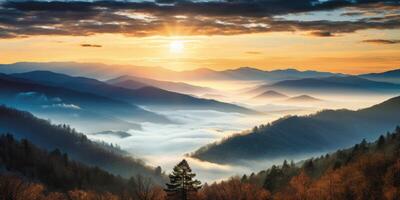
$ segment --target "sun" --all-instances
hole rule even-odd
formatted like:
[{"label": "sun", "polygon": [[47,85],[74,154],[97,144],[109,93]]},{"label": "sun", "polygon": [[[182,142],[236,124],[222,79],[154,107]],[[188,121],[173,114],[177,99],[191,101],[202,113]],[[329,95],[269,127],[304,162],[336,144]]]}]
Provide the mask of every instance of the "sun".
[{"label": "sun", "polygon": [[175,41],[171,41],[169,45],[169,49],[171,53],[182,53],[184,49],[184,45],[183,41],[179,40],[173,40]]}]

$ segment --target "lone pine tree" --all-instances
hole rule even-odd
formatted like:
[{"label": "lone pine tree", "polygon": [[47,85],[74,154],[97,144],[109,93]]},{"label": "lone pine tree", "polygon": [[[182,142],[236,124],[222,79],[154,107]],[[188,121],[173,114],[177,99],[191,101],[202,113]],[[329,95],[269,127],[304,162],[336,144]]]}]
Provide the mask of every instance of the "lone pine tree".
[{"label": "lone pine tree", "polygon": [[188,200],[191,198],[190,197],[194,196],[201,187],[201,182],[195,179],[193,179],[196,175],[197,174],[193,173],[186,160],[184,158],[179,164],[174,167],[173,172],[169,175],[170,183],[166,183],[167,187],[165,190],[166,191],[168,195],[168,199],[184,200]]}]

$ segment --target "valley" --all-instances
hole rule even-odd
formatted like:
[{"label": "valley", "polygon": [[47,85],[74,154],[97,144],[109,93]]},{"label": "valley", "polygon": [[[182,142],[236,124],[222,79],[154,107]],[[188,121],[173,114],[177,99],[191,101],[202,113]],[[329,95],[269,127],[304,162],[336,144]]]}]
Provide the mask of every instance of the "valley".
[{"label": "valley", "polygon": [[400,200],[400,0],[104,0],[0,0],[0,200]]},{"label": "valley", "polygon": [[[250,73],[245,80],[238,79],[234,80],[212,80],[177,82],[160,81],[130,76],[121,77],[105,82],[86,77],[76,77],[48,71],[28,71],[23,73],[3,75],[3,80],[8,81],[5,86],[10,87],[9,91],[24,92],[31,92],[33,96],[20,100],[9,99],[10,105],[25,110],[30,111],[39,117],[49,119],[56,124],[67,123],[86,135],[91,140],[116,144],[132,156],[141,159],[146,163],[152,166],[160,166],[164,169],[171,169],[180,159],[185,158],[191,162],[193,169],[199,172],[199,178],[208,182],[221,180],[232,176],[261,170],[285,160],[300,161],[311,156],[322,154],[359,140],[359,137],[348,140],[348,143],[329,147],[324,144],[326,148],[318,148],[289,156],[288,154],[256,158],[249,155],[258,155],[254,153],[247,154],[245,161],[238,155],[231,157],[225,155],[225,159],[230,158],[229,162],[216,162],[212,160],[196,159],[188,156],[200,148],[213,143],[223,141],[238,134],[246,135],[251,134],[253,127],[270,123],[287,116],[303,116],[312,114],[325,109],[346,109],[355,110],[365,108],[382,102],[394,96],[396,92],[377,93],[372,87],[377,85],[382,89],[388,87],[389,91],[395,90],[395,83],[377,83],[363,79],[353,79],[359,81],[355,89],[350,87],[347,79],[338,78],[339,83],[331,82],[327,89],[332,88],[332,84],[336,84],[336,88],[342,87],[346,90],[365,88],[363,93],[350,94],[346,92],[331,94],[324,92],[311,91],[307,88],[300,87],[294,90],[285,90],[274,85],[280,85],[279,81],[275,84],[263,91],[263,81],[259,80],[259,75],[252,77]],[[104,104],[94,107],[92,101],[98,103],[98,99],[106,99],[111,102],[126,106],[135,106],[143,112],[149,113],[147,119],[143,118],[143,114],[135,114],[126,110],[122,112],[111,110],[118,107],[111,104]],[[313,75],[321,75],[321,80],[331,80],[323,77],[330,74],[313,72],[313,73],[287,70],[288,75],[284,75],[285,70],[268,74],[282,77],[289,76],[293,79],[296,75],[301,79]],[[142,93],[143,89],[158,86],[167,90],[153,89],[152,93],[146,92]],[[54,86],[61,88],[71,94],[65,92],[59,93],[55,92]],[[46,99],[59,98],[66,102],[52,102]],[[7,84],[11,81],[19,84],[18,89]],[[191,94],[186,96],[179,93],[190,89]],[[78,101],[76,97],[83,95],[88,97],[84,102],[82,98]],[[37,103],[27,106],[27,102],[33,100]],[[244,73],[242,68],[234,73]],[[65,105],[56,110],[55,105]],[[67,105],[77,105],[74,107],[67,107]],[[233,71],[224,74],[232,75]],[[134,95],[142,95],[139,99]],[[218,152],[212,154],[218,157]],[[46,101],[40,100],[44,96]],[[347,80],[342,84],[341,80]],[[151,102],[142,98],[148,98]]]}]

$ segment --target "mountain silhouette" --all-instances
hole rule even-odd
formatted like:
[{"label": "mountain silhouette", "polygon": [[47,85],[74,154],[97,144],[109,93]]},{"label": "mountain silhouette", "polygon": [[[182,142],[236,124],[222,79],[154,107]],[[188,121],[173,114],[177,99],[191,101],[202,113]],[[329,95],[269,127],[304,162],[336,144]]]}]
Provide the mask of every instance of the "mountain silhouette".
[{"label": "mountain silhouette", "polygon": [[145,106],[155,106],[166,109],[186,109],[213,110],[225,112],[234,112],[250,114],[255,114],[258,112],[232,104],[212,100],[197,98],[191,96],[169,91],[154,87],[149,86],[136,89],[130,89],[114,86],[98,80],[84,77],[75,77],[63,74],[56,73],[48,71],[34,71],[25,73],[11,74],[14,77],[26,79],[43,85],[63,87],[72,90],[82,92],[89,93],[114,99],[119,101],[123,101],[128,103]]},{"label": "mountain silhouette", "polygon": [[280,81],[276,83],[272,84],[265,84],[257,87],[251,92],[259,92],[267,90],[273,90],[303,92],[317,92],[321,93],[340,92],[393,92],[400,91],[400,85],[398,84],[384,82],[374,81],[362,78],[355,76],[329,76],[331,77],[317,78],[309,78],[294,80],[290,80]]},{"label": "mountain silhouette", "polygon": [[264,92],[261,94],[254,97],[254,99],[279,99],[288,98],[288,96],[284,94],[277,92],[273,90],[269,90],[265,92]]},{"label": "mountain silhouette", "polygon": [[[102,115],[104,119],[99,122],[105,122],[109,119],[113,118],[116,120],[110,120],[110,123],[116,122],[117,118],[122,119],[127,119],[140,122],[145,121],[159,123],[170,123],[171,121],[164,116],[145,110],[135,105],[104,96],[78,91],[56,86],[51,86],[51,76],[46,79],[49,85],[40,84],[33,81],[3,74],[0,74],[0,85],[2,89],[0,92],[0,102],[4,104],[9,105],[28,110],[47,113],[54,117],[65,114],[73,118],[73,113],[81,114],[90,117],[86,118],[95,117],[98,121]],[[127,128],[131,123],[128,124],[121,126]],[[59,77],[52,77],[55,79],[63,80]],[[100,115],[96,117],[97,113]],[[120,125],[122,123],[116,123]]]},{"label": "mountain silhouette", "polygon": [[204,93],[213,92],[214,90],[210,88],[191,85],[186,83],[181,82],[163,81],[141,77],[129,76],[124,75],[126,76],[122,76],[106,81],[106,82],[113,85],[130,89],[138,89],[143,87],[148,86],[154,87],[170,91],[187,94],[191,94]]},{"label": "mountain silhouette", "polygon": [[244,160],[271,159],[281,157],[290,157],[312,153],[320,153],[346,147],[355,143],[363,139],[373,139],[388,130],[393,129],[396,125],[400,124],[400,96],[388,100],[384,102],[371,107],[355,111],[347,110],[325,110],[309,116],[290,116],[279,119],[269,124],[256,127],[248,133],[236,135],[215,143],[210,144],[199,149],[192,154],[193,157],[203,160],[220,163],[232,163]]}]

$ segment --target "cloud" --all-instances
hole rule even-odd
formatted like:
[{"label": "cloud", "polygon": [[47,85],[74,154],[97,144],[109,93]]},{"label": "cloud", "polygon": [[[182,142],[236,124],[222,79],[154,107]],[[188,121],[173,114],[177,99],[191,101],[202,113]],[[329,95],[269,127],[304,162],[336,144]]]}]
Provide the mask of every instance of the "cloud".
[{"label": "cloud", "polygon": [[362,42],[366,43],[379,44],[399,44],[400,42],[400,40],[395,40],[379,39],[372,39],[368,40],[363,40]]},{"label": "cloud", "polygon": [[247,53],[245,54],[257,55],[262,54],[262,52],[256,51],[248,51],[244,53]]},{"label": "cloud", "polygon": [[42,109],[43,108],[47,109],[52,108],[61,108],[66,109],[79,110],[82,108],[77,105],[73,104],[64,103],[61,98],[57,97],[53,97],[51,98],[42,93],[37,92],[33,91],[29,91],[27,92],[21,92],[16,95],[16,100],[17,102],[29,105],[40,105]]},{"label": "cloud", "polygon": [[56,97],[50,98],[45,94],[34,91],[28,91],[26,92],[21,92],[16,95],[17,100],[18,99],[29,100],[35,100],[35,101],[44,103],[51,102],[62,102],[62,100],[60,97]]},{"label": "cloud", "polygon": [[357,11],[353,11],[349,12],[346,12],[341,14],[341,16],[360,16],[365,15],[365,12]]},{"label": "cloud", "polygon": [[42,108],[62,108],[66,109],[79,110],[82,108],[76,105],[72,104],[59,103],[59,104],[43,105],[42,104]]},{"label": "cloud", "polygon": [[98,48],[102,47],[102,45],[94,44],[82,44],[79,46],[84,47],[91,47]]},{"label": "cloud", "polygon": [[[155,1],[6,1],[0,4],[0,38],[26,37],[37,35],[75,35],[84,36],[102,33],[118,33],[130,36],[175,35],[232,35],[250,33],[289,31],[308,31],[315,32],[314,36],[330,36],[336,33],[349,33],[366,29],[396,29],[400,27],[400,16],[398,12],[390,15],[383,15],[391,10],[398,11],[400,4],[398,0],[329,0],[325,1],[313,0],[237,0],[201,1],[179,0],[159,0]],[[379,14],[364,17],[355,21],[318,20],[318,15],[314,21],[286,20],[282,15],[321,11],[331,11],[336,9],[351,9],[353,13],[357,10],[364,12],[372,11]]]},{"label": "cloud", "polygon": [[49,98],[44,94],[33,91],[30,91],[26,92],[21,92],[16,95],[16,100],[21,101],[29,101],[36,104],[45,103],[49,102]]},{"label": "cloud", "polygon": [[314,31],[310,33],[310,35],[320,37],[332,37],[334,36],[331,32],[327,31]]}]

